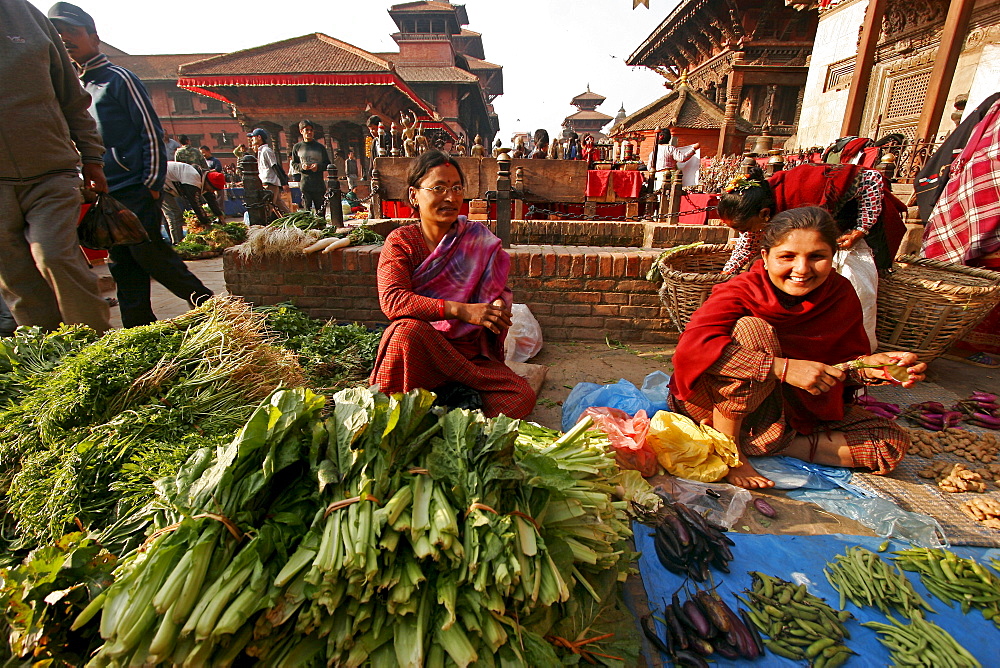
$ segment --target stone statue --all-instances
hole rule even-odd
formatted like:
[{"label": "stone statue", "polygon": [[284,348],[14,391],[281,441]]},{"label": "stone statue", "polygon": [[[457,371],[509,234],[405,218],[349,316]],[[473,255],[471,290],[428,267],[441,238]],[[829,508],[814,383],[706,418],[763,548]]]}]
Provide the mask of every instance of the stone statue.
[{"label": "stone statue", "polygon": [[525,145],[524,138],[523,136],[518,136],[515,141],[515,146],[512,155],[513,158],[518,159],[527,158],[527,149]]},{"label": "stone statue", "polygon": [[398,123],[392,122],[390,129],[390,155],[393,157],[398,157],[402,154],[401,150],[402,138],[402,128]]},{"label": "stone statue", "polygon": [[418,155],[428,150],[429,146],[429,142],[427,138],[423,133],[422,123],[417,125],[416,131],[417,133],[414,140],[415,144],[416,154]]},{"label": "stone statue", "polygon": [[485,148],[482,143],[482,138],[478,133],[474,139],[474,144],[471,149],[470,154],[472,157],[476,157],[480,158],[485,157]]},{"label": "stone statue", "polygon": [[458,138],[453,148],[454,154],[460,157],[464,157],[467,153],[466,140],[464,133],[460,133]]},{"label": "stone statue", "polygon": [[552,139],[549,149],[548,156],[549,159],[562,159],[562,153],[560,139],[557,137]]},{"label": "stone statue", "polygon": [[499,139],[497,139],[494,147],[492,153],[494,158],[498,157],[501,152],[506,152],[507,150],[502,148],[502,141]]}]

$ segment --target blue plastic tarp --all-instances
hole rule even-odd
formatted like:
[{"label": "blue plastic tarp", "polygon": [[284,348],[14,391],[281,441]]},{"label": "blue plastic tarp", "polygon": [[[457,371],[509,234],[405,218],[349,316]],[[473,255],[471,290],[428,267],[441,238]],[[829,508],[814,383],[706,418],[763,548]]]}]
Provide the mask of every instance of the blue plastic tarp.
[{"label": "blue plastic tarp", "polygon": [[[724,574],[715,570],[711,571],[719,593],[734,610],[739,603],[733,596],[752,586],[752,578],[746,572],[756,570],[797,583],[806,583],[810,593],[824,598],[836,609],[840,597],[823,575],[823,567],[849,546],[859,545],[875,551],[884,539],[840,534],[816,536],[730,534],[736,545],[732,549],[735,558],[730,564],[731,574]],[[952,608],[931,595],[921,583],[918,574],[904,571],[916,590],[937,611],[925,617],[946,630],[986,667],[1000,665],[1000,630],[974,609],[964,616],[958,607]],[[642,553],[639,563],[641,575],[650,609],[655,614],[683,583],[684,579],[666,570],[658,561],[648,527],[634,523],[636,549]],[[854,668],[888,666],[890,652],[878,642],[876,631],[860,626],[863,621],[888,621],[877,608],[858,608],[849,602],[846,606],[856,617],[846,625],[851,635],[847,643],[858,655],[851,658],[847,665]],[[728,660],[716,655],[712,657],[718,666],[802,666],[803,662],[792,661],[769,653],[757,662]],[[970,547],[955,547],[951,550],[961,557],[973,557],[981,563],[1000,557],[1000,550]],[[893,541],[883,557],[889,559],[891,550],[906,549],[909,545]],[[659,632],[664,634],[664,628],[657,622]],[[899,620],[905,622],[901,615],[892,614]]]}]

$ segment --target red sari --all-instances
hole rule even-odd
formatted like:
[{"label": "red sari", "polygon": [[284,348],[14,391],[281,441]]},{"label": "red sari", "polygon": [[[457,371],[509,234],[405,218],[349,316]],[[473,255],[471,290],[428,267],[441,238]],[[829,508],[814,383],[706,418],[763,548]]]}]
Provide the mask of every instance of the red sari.
[{"label": "red sari", "polygon": [[502,414],[521,419],[534,409],[535,396],[529,385],[506,366],[503,358],[502,339],[485,328],[442,318],[442,300],[484,304],[500,297],[510,305],[510,291],[505,288],[510,259],[497,240],[483,225],[460,218],[433,252],[428,251],[419,224],[404,225],[388,235],[380,253],[377,278],[380,306],[391,322],[381,340],[370,382],[386,393],[404,392],[414,388],[436,389],[448,383],[459,383],[478,391],[483,400],[483,413],[489,417]]}]

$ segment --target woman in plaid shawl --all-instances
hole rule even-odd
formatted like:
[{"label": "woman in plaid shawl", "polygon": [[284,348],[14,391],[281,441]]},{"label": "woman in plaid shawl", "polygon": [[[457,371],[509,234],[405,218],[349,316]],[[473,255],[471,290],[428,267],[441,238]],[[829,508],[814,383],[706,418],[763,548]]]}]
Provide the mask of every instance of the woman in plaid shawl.
[{"label": "woman in plaid shawl", "polygon": [[446,153],[434,150],[422,153],[409,172],[408,198],[420,217],[418,223],[398,228],[388,235],[380,254],[377,277],[380,306],[391,322],[381,340],[370,381],[387,393],[404,392],[414,388],[436,389],[458,385],[474,390],[481,396],[483,413],[489,417],[502,414],[521,419],[532,411],[536,397],[528,384],[505,365],[502,342],[511,323],[512,293],[507,287],[510,259],[499,239],[480,223],[459,215],[464,189],[464,177],[457,163]]},{"label": "woman in plaid shawl", "polygon": [[[1000,271],[1000,100],[997,100],[974,130],[963,151],[951,166],[949,179],[943,193],[932,210],[925,231],[922,250],[924,257]],[[957,358],[977,366],[1000,367],[1000,306],[998,306],[962,340],[954,346],[964,354],[973,353],[970,357]]]}]

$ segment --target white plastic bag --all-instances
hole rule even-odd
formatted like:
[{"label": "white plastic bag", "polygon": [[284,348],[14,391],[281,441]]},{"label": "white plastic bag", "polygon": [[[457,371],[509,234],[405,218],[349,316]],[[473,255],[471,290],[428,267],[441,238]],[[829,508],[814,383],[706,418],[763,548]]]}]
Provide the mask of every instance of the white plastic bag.
[{"label": "white plastic bag", "polygon": [[877,348],[876,329],[876,310],[878,275],[872,250],[863,239],[857,241],[850,250],[837,251],[834,258],[834,267],[836,271],[849,280],[854,287],[861,302],[863,313],[863,323],[870,342],[871,352]]},{"label": "white plastic bag", "polygon": [[512,323],[505,340],[505,360],[523,363],[533,357],[541,350],[543,343],[541,326],[525,304],[513,304],[512,309]]}]

